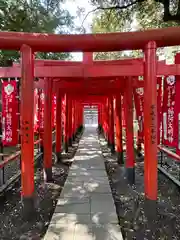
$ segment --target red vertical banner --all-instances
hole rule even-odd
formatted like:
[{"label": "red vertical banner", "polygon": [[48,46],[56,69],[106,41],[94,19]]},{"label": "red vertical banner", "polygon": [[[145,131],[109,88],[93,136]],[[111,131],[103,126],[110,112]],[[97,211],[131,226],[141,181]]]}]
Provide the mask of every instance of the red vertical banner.
[{"label": "red vertical banner", "polygon": [[39,116],[38,112],[39,114],[39,108],[38,110],[39,106],[38,107],[39,99],[38,89],[35,89],[34,92],[34,132],[38,132],[39,124]]},{"label": "red vertical banner", "polygon": [[[139,128],[138,135],[139,139],[143,142],[144,136],[144,88],[135,88],[137,89],[133,89],[134,99],[135,106],[136,112]],[[162,123],[162,77],[158,77],[157,80],[157,110],[158,126],[157,124],[158,129],[157,133],[158,137],[158,144],[160,143],[161,121]]]},{"label": "red vertical banner", "polygon": [[53,94],[52,101],[52,128],[54,128],[56,124],[56,96],[57,95]]},{"label": "red vertical banner", "polygon": [[[174,125],[176,132],[177,142],[176,153],[180,155],[180,103],[179,99],[180,91],[180,76],[176,76],[176,87],[175,104],[175,125]],[[179,64],[180,62],[180,53],[177,53],[175,57],[175,64]]]},{"label": "red vertical banner", "polygon": [[56,101],[56,96],[55,94],[53,100],[54,98],[54,126],[56,126],[56,107],[57,99]]},{"label": "red vertical banner", "polygon": [[174,125],[175,137],[176,149],[176,153],[180,155],[180,103],[179,99],[180,91],[180,77],[178,76],[176,76],[176,87],[175,102],[175,106],[174,110],[175,118]]},{"label": "red vertical banner", "polygon": [[124,129],[125,125],[125,107],[124,96],[121,98],[122,102],[122,126]]},{"label": "red vertical banner", "polygon": [[177,145],[177,140],[175,137],[175,131],[174,126],[175,120],[174,122],[175,116],[174,112],[175,108],[175,103],[176,85],[175,76],[169,76],[164,78],[164,86],[163,105],[162,113],[163,115],[163,136],[162,143],[171,147],[176,147]]},{"label": "red vertical banner", "polygon": [[62,126],[63,132],[63,136],[65,136],[65,108],[66,108],[65,95],[62,99]]},{"label": "red vertical banner", "polygon": [[40,94],[39,95],[40,99],[39,104],[39,128],[40,132],[43,132],[44,130],[44,106],[45,98],[44,91],[42,90],[40,90]]},{"label": "red vertical banner", "polygon": [[157,140],[158,144],[160,144],[161,134],[162,130],[161,132],[162,124],[162,77],[158,77],[157,80]]},{"label": "red vertical banner", "polygon": [[18,110],[17,90],[17,82],[14,80],[9,81],[11,82],[4,81],[2,84],[2,133],[3,137],[2,138],[2,142],[4,146],[15,146],[18,142],[18,131],[17,133],[18,127],[18,114],[17,116]]},{"label": "red vertical banner", "polygon": [[133,89],[134,99],[135,106],[137,119],[138,121],[139,128],[138,133],[138,137],[141,142],[143,142],[144,136],[144,88],[135,88],[137,89]]}]

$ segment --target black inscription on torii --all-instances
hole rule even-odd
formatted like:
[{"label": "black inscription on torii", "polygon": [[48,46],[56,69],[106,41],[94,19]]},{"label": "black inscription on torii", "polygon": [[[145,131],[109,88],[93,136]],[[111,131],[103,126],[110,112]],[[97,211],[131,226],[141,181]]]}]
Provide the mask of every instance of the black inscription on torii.
[{"label": "black inscription on torii", "polygon": [[28,142],[29,138],[29,121],[21,121],[21,131],[22,129],[21,136],[22,136],[21,139],[22,143],[27,143],[28,145],[29,140]]},{"label": "black inscription on torii", "polygon": [[155,144],[156,142],[156,133],[157,135],[156,130],[156,114],[157,116],[156,112],[156,108],[155,105],[151,105],[150,110],[151,108],[150,112],[151,122],[150,128],[150,132],[151,136],[150,135],[151,139],[151,144]]}]

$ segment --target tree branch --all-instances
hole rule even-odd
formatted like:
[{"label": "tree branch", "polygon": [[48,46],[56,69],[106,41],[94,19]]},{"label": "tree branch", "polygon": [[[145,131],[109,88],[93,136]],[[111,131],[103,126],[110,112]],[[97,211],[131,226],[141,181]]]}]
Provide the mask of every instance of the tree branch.
[{"label": "tree branch", "polygon": [[105,10],[103,11],[110,10],[121,10],[126,9],[138,3],[146,1],[144,0],[137,0],[135,1],[130,3],[126,5],[121,5],[123,6],[118,5],[110,7],[106,7],[100,6],[96,8],[95,8],[87,13],[84,18],[81,25],[81,28],[84,29],[84,25],[83,27],[85,21],[90,14],[97,11],[98,10]]},{"label": "tree branch", "polygon": [[179,24],[180,20],[180,1],[178,2],[178,6],[177,13],[174,15],[173,16],[170,12],[170,0],[155,0],[155,1],[160,3],[163,4],[164,12],[163,20],[166,22],[171,21],[178,22]]}]

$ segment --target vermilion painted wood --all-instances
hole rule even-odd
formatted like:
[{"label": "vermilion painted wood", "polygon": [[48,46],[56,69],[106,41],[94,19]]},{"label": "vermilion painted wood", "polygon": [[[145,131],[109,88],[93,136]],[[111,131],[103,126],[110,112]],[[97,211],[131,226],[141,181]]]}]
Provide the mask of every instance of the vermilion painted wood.
[{"label": "vermilion painted wood", "polygon": [[51,119],[52,113],[52,81],[47,81],[49,80],[45,81],[45,85],[44,92],[45,96],[44,109],[44,132],[43,136],[44,152],[44,168],[47,169],[51,169],[52,167],[52,147],[49,146],[52,146],[52,123]]},{"label": "vermilion painted wood", "polygon": [[61,148],[62,148],[61,144],[62,140],[62,95],[59,90],[56,96],[56,153],[61,153]]},{"label": "vermilion painted wood", "polygon": [[59,35],[43,33],[36,33],[14,32],[0,32],[0,49],[19,50],[23,44],[29,45],[34,51],[51,52],[70,52],[75,51],[90,52],[113,51],[143,49],[149,41],[154,41],[157,43],[157,47],[174,46],[179,44],[180,34],[180,27],[169,27],[171,28],[154,29],[142,31],[134,32],[111,33],[107,34],[93,34]]},{"label": "vermilion painted wood", "polygon": [[112,153],[114,150],[114,143],[115,139],[114,136],[114,110],[113,97],[110,97],[109,100],[109,141]]},{"label": "vermilion painted wood", "polygon": [[116,141],[117,153],[121,153],[123,152],[122,139],[122,125],[121,110],[122,112],[121,105],[121,96],[122,95],[118,94],[117,93],[115,103],[116,119]]},{"label": "vermilion painted wood", "polygon": [[125,94],[124,92],[125,109],[125,113],[126,131],[126,155],[127,153],[126,162],[126,168],[134,168],[135,163],[134,148],[133,149],[134,143],[133,124],[133,96],[131,80],[130,78],[127,78],[126,87]]},{"label": "vermilion painted wood", "polygon": [[167,148],[163,146],[160,146],[159,144],[158,149],[166,154],[170,157],[178,161],[179,163],[180,161],[180,156],[177,154],[171,151]]},{"label": "vermilion painted wood", "polygon": [[34,128],[33,124],[34,120],[34,90],[33,92],[34,86],[34,76],[33,55],[32,50],[29,46],[23,45],[21,49],[21,53],[23,62],[22,66],[21,97],[22,98],[21,105],[21,170],[22,192],[22,196],[26,198],[32,198],[34,193]]},{"label": "vermilion painted wood", "polygon": [[157,162],[157,77],[156,70],[157,72],[156,63],[156,42],[150,42],[146,45],[145,52],[145,57],[146,63],[145,61],[144,70],[145,74],[144,76],[145,80],[144,93],[144,126],[145,148],[145,164],[144,169],[145,183],[145,194],[147,199],[153,200],[157,199]]},{"label": "vermilion painted wood", "polygon": [[[119,67],[118,65],[111,64],[113,65],[108,64],[105,66],[102,64],[95,65],[89,66],[91,65],[83,66],[85,65],[75,66],[43,66],[35,67],[35,77],[40,78],[48,77],[52,82],[52,78],[55,80],[56,77],[57,79],[61,78],[69,80],[71,79],[75,80],[82,80],[85,78],[89,80],[89,78],[95,78],[99,80],[101,79],[104,81],[111,79],[111,80],[122,76],[143,76],[144,72],[143,65],[144,64],[140,63],[138,64],[128,65],[123,65],[123,67]],[[168,65],[163,64],[165,63],[157,63],[157,75],[180,75],[180,64]],[[5,67],[0,69],[0,78],[8,78],[21,77],[21,67]]]},{"label": "vermilion painted wood", "polygon": [[68,146],[69,132],[69,121],[68,123],[69,109],[68,104],[69,104],[68,100],[68,96],[66,93],[65,98],[65,120],[64,124],[65,130],[65,136],[64,137],[65,141],[65,145]]},{"label": "vermilion painted wood", "polygon": [[[142,63],[144,61],[143,58],[137,58],[114,60],[98,60],[92,61],[92,53],[88,53],[88,57],[86,52],[83,55],[83,61],[71,61],[55,60],[39,59],[35,59],[34,62],[35,66],[80,66],[84,64],[103,65],[125,65],[129,65]],[[13,66],[16,67],[20,67],[20,64],[18,63],[13,63]]]},{"label": "vermilion painted wood", "polygon": [[69,107],[68,112],[68,123],[69,135],[69,139],[68,140],[70,145],[71,145],[72,139],[72,101],[71,97],[69,97],[68,102],[68,109]]}]

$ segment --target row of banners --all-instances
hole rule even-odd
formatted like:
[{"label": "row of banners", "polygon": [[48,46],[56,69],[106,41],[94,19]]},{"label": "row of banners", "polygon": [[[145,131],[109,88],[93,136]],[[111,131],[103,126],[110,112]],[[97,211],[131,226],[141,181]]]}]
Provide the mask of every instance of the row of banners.
[{"label": "row of banners", "polygon": [[[14,146],[19,143],[18,142],[18,135],[19,115],[18,113],[20,109],[19,110],[17,84],[16,80],[12,80],[9,82],[4,81],[2,84],[2,113],[1,117],[2,131],[2,142],[4,146]],[[44,128],[44,102],[45,98],[43,90],[34,89],[34,132],[42,132]],[[57,96],[53,95],[52,106],[52,127],[54,128],[56,124],[56,97]]]},{"label": "row of banners", "polygon": [[[162,144],[172,147],[174,147],[177,149],[177,153],[180,153],[180,141],[179,137],[180,135],[179,131],[180,127],[180,103],[178,100],[178,96],[180,93],[180,81],[179,77],[169,76],[164,78],[160,77],[157,78],[157,125],[158,143],[162,142]],[[17,83],[14,79],[9,82],[4,81],[2,84],[2,117],[1,121],[2,125],[2,139],[3,145],[8,146],[15,146],[18,142],[18,130],[17,132],[19,121],[19,109],[18,98]],[[34,89],[34,131],[39,132],[43,131],[44,127],[44,102],[45,98],[43,90]],[[144,140],[144,88],[137,88],[133,90],[136,113],[139,126],[139,131],[138,133],[139,139]],[[56,97],[54,94],[52,102],[52,125],[54,129],[56,122]],[[63,112],[65,112],[65,98],[62,105],[63,107]],[[124,119],[124,116],[121,117]]]},{"label": "row of banners", "polygon": [[[169,76],[164,78],[160,77],[157,78],[157,134],[157,138],[158,144],[162,144],[171,147],[176,148],[176,151],[179,155],[180,151],[180,138],[179,140],[180,132],[180,103],[178,99],[180,92],[180,78],[173,76]],[[144,93],[143,88],[134,89],[134,99],[137,118],[139,126],[139,130],[138,135],[139,138],[143,143],[144,139],[144,112],[143,114],[144,108]]]}]

